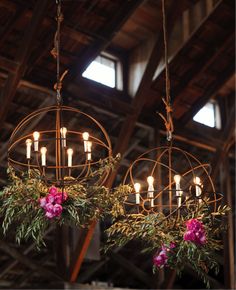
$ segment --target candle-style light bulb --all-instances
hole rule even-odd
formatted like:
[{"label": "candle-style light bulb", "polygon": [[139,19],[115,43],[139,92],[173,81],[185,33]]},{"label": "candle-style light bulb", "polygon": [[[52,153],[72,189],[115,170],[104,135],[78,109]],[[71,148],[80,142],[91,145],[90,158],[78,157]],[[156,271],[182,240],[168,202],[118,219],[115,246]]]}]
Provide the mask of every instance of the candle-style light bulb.
[{"label": "candle-style light bulb", "polygon": [[136,204],[140,204],[140,191],[141,187],[140,183],[136,183],[134,184],[135,194],[135,200]]},{"label": "candle-style light bulb", "polygon": [[68,148],[67,152],[68,156],[68,167],[70,167],[71,169],[72,165],[72,161],[73,149],[69,148]]},{"label": "candle-style light bulb", "polygon": [[67,128],[66,127],[62,127],[60,130],[62,141],[62,145],[65,149],[66,145],[66,140]]},{"label": "candle-style light bulb", "polygon": [[[195,184],[195,188],[196,196],[197,197],[201,196],[202,191],[201,186],[201,182],[200,178],[196,176],[193,180],[194,184]],[[201,201],[201,199],[199,199],[199,204]]]},{"label": "candle-style light bulb", "polygon": [[179,175],[174,175],[174,179],[176,188],[177,204],[179,208],[181,205],[181,197],[183,192],[182,191],[180,185],[181,176]]},{"label": "candle-style light bulb", "polygon": [[47,148],[46,147],[42,147],[40,151],[41,153],[41,162],[42,166],[46,166],[46,158]]},{"label": "candle-style light bulb", "polygon": [[31,139],[27,139],[26,142],[26,158],[29,160],[31,157],[31,150],[32,140]]},{"label": "candle-style light bulb", "polygon": [[154,199],[154,188],[153,184],[154,182],[154,178],[152,176],[148,176],[147,178],[148,186],[148,190],[147,197],[150,198],[150,204],[152,208],[154,206],[154,202],[153,197]]},{"label": "candle-style light bulb", "polygon": [[38,152],[39,148],[39,141],[40,133],[38,131],[34,131],[36,132],[33,132],[34,144],[34,151],[37,152]]},{"label": "candle-style light bulb", "polygon": [[92,142],[90,141],[86,141],[87,143],[87,160],[90,161],[92,157],[92,155],[90,154],[92,154],[91,150],[92,152]]}]

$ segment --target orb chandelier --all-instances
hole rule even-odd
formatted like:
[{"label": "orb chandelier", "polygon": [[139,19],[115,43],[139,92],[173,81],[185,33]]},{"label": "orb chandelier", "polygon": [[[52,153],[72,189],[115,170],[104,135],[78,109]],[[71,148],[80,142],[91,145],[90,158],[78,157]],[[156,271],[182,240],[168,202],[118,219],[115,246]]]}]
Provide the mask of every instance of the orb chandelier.
[{"label": "orb chandelier", "polygon": [[61,76],[60,67],[60,33],[63,16],[61,10],[61,1],[57,0],[57,29],[54,40],[54,47],[51,52],[56,60],[57,72],[57,81],[54,86],[56,98],[55,105],[39,109],[26,116],[16,127],[11,136],[9,141],[8,154],[8,162],[11,167],[20,172],[30,172],[30,170],[39,170],[41,179],[49,186],[53,185],[62,188],[66,186],[89,180],[90,184],[102,185],[105,181],[109,173],[109,170],[103,170],[102,174],[95,174],[103,162],[112,158],[112,151],[110,139],[106,131],[103,127],[96,119],[76,108],[65,106],[63,104],[61,92],[63,79],[67,72],[66,70]]},{"label": "orb chandelier", "polygon": [[[171,105],[169,72],[168,63],[168,51],[166,27],[165,5],[164,0],[162,0],[163,29],[164,47],[165,73],[165,96],[162,100],[165,106],[166,116],[160,113],[159,114],[165,125],[167,137],[167,146],[153,148],[142,154],[130,165],[126,173],[123,181],[123,185],[130,185],[133,190],[127,197],[124,203],[126,212],[130,214],[141,214],[146,215],[161,212],[167,216],[176,215],[178,218],[182,212],[183,215],[188,213],[188,208],[192,211],[197,211],[200,205],[204,202],[212,211],[216,211],[217,204],[222,198],[222,194],[216,192],[214,184],[210,176],[211,166],[207,163],[202,163],[194,156],[190,153],[178,147],[174,146],[172,137],[174,129],[172,114],[173,110]],[[142,179],[140,172],[145,172],[145,180]]]}]

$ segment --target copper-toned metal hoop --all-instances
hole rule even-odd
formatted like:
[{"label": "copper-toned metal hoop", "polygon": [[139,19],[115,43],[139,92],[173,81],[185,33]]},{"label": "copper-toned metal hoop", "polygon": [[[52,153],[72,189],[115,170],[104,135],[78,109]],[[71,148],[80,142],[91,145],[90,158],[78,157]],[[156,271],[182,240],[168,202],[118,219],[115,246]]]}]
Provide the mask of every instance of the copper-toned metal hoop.
[{"label": "copper-toned metal hoop", "polygon": [[[138,214],[145,215],[153,213],[162,212],[169,216],[176,213],[179,215],[181,211],[189,207],[190,199],[192,206],[198,207],[201,202],[205,203],[208,207],[212,207],[213,211],[216,211],[217,203],[223,198],[222,194],[216,192],[214,184],[210,176],[211,166],[207,163],[201,163],[195,156],[188,152],[177,147],[171,146],[161,146],[149,150],[142,154],[131,164],[126,173],[123,180],[123,185],[129,184],[134,190],[131,194],[127,195],[124,202],[124,206],[126,214]],[[135,200],[136,193],[134,187],[135,181],[135,168],[143,162],[149,163],[149,168],[150,176],[155,176],[158,168],[165,168],[168,172],[167,182],[159,189],[155,188],[153,192],[154,195],[152,205],[148,196],[148,189],[140,190],[139,195],[140,202],[137,204]],[[185,164],[189,168],[183,172],[178,171],[162,159],[166,158],[172,162],[172,154],[177,154],[180,159],[185,160]],[[181,207],[178,203],[176,194],[177,190],[172,187],[175,183],[173,176],[177,174],[181,176],[182,184],[181,190],[182,194],[181,196],[182,200]],[[198,185],[193,183],[193,179],[198,176],[199,170],[203,186]],[[196,197],[193,193],[193,188],[199,187],[201,190],[201,195]],[[156,158],[151,158],[150,155],[155,153]],[[162,203],[158,203],[158,199],[162,199]],[[208,186],[207,191],[206,190],[206,185]]]},{"label": "copper-toned metal hoop", "polygon": [[[8,153],[8,163],[17,171],[26,171],[30,169],[37,169],[41,173],[42,177],[46,184],[60,186],[71,185],[80,182],[87,181],[92,172],[96,170],[101,163],[101,160],[106,159],[111,160],[112,156],[112,151],[111,142],[107,133],[103,126],[94,118],[78,109],[66,106],[57,105],[39,109],[31,113],[21,120],[12,133],[9,140]],[[29,127],[32,122],[43,115],[55,113],[55,129],[50,129],[44,128],[40,130],[36,130],[40,133],[40,144],[46,144],[56,145],[55,159],[60,158],[60,161],[65,155],[64,148],[62,148],[62,139],[60,132],[60,127],[67,127],[66,142],[70,143],[71,147],[76,148],[79,144],[82,148],[84,141],[82,137],[83,132],[79,130],[70,130],[70,125],[62,122],[63,114],[67,113],[76,115],[74,117],[82,116],[84,121],[85,120],[91,124],[93,128],[86,128],[89,130],[93,129],[96,135],[89,133],[89,139],[95,148],[104,155],[94,156],[93,154],[94,159],[88,161],[84,152],[79,152],[83,159],[83,161],[74,163],[70,168],[64,163],[61,161],[59,163],[54,161],[48,162],[46,168],[42,168],[39,159],[39,152],[32,152],[33,158],[23,160],[19,158],[20,154],[16,154],[16,150],[21,147],[25,148],[25,139],[32,138],[32,132],[27,132],[27,127]],[[100,176],[94,176],[94,184],[101,185],[105,182],[109,174],[109,170],[107,170]],[[79,171],[76,177],[68,173],[75,170]],[[58,177],[53,171],[64,171],[63,177],[61,173]],[[45,171],[49,170],[52,176],[48,176]]]}]

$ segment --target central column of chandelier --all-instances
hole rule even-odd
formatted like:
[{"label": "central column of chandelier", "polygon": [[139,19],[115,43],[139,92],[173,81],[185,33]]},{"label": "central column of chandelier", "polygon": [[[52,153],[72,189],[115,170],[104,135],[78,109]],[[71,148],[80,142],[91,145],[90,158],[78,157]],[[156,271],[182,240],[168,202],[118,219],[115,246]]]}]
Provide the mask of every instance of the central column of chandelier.
[{"label": "central column of chandelier", "polygon": [[8,162],[10,166],[19,171],[39,170],[41,178],[48,185],[54,185],[60,187],[90,180],[91,184],[102,185],[109,174],[109,170],[103,170],[103,173],[95,173],[106,159],[109,162],[112,156],[111,142],[106,131],[98,121],[89,115],[76,108],[65,106],[63,104],[61,93],[63,79],[67,71],[60,75],[60,38],[61,24],[63,20],[63,16],[61,12],[61,1],[57,0],[57,29],[54,40],[54,47],[51,53],[56,58],[57,72],[57,81],[54,87],[56,91],[56,105],[39,109],[25,117],[16,127],[10,138],[8,152]]}]

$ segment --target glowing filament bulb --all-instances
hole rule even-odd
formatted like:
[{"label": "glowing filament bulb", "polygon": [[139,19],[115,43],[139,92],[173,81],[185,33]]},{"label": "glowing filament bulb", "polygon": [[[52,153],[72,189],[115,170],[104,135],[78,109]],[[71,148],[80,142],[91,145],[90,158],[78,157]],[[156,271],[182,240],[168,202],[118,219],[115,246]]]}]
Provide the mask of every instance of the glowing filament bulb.
[{"label": "glowing filament bulb", "polygon": [[136,193],[135,194],[135,198],[136,204],[140,204],[140,191],[141,187],[140,183],[136,183],[135,182],[134,187]]},{"label": "glowing filament bulb", "polygon": [[73,149],[69,148],[68,148],[67,152],[68,156],[68,167],[72,167],[72,161]]},{"label": "glowing filament bulb", "polygon": [[67,128],[66,127],[62,127],[60,130],[62,141],[62,145],[65,149],[66,145],[66,140]]},{"label": "glowing filament bulb", "polygon": [[34,151],[37,152],[38,152],[39,148],[39,141],[40,133],[38,131],[34,131],[36,132],[33,132],[34,144]]},{"label": "glowing filament bulb", "polygon": [[42,166],[46,166],[46,158],[47,148],[46,147],[42,147],[40,151],[41,153],[41,162]]},{"label": "glowing filament bulb", "polygon": [[148,184],[148,198],[153,198],[154,196],[154,186],[153,188],[154,178],[152,176],[148,176],[147,180]]},{"label": "glowing filament bulb", "polygon": [[31,158],[31,150],[32,140],[31,139],[27,139],[26,142],[26,158],[29,159]]}]

